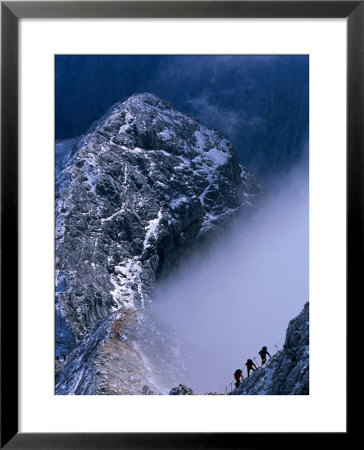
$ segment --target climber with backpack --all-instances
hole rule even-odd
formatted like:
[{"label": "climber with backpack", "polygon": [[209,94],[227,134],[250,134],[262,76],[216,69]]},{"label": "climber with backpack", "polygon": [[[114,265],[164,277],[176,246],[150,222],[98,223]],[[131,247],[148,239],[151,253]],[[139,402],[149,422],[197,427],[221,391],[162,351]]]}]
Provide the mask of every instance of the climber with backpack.
[{"label": "climber with backpack", "polygon": [[[257,367],[254,362],[250,359],[247,359],[247,361],[245,365],[246,365],[248,374],[248,378],[250,376],[250,372],[251,370],[255,371],[257,368]],[[254,369],[253,367],[254,365]]]},{"label": "climber with backpack", "polygon": [[260,356],[262,361],[262,365],[266,363],[267,356],[267,354],[270,358],[271,356],[268,351],[266,346],[263,346],[261,350],[260,349],[259,354]]},{"label": "climber with backpack", "polygon": [[236,388],[240,385],[240,379],[244,380],[243,374],[241,369],[237,369],[234,374],[235,382],[236,380],[235,384]]}]

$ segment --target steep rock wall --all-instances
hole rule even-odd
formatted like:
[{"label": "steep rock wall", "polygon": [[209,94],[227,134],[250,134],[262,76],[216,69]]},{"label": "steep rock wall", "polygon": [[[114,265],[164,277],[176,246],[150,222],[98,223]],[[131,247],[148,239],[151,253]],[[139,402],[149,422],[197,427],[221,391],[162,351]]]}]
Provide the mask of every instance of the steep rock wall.
[{"label": "steep rock wall", "polygon": [[309,395],[309,303],[307,302],[302,311],[297,317],[290,321],[287,330],[286,337],[283,349],[270,359],[263,368],[259,368],[248,378],[243,381],[238,388],[234,389],[230,395]]}]

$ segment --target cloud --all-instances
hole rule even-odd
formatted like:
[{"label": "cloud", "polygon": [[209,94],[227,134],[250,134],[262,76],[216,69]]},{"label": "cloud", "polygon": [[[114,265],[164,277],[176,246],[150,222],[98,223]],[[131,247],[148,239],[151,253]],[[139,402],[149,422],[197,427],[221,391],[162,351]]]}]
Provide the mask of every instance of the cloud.
[{"label": "cloud", "polygon": [[186,101],[186,104],[189,105],[193,112],[193,114],[200,118],[202,122],[215,128],[216,128],[228,137],[229,136],[233,136],[243,125],[247,125],[249,121],[247,117],[246,113],[240,112],[221,106],[210,99],[210,94],[206,92],[197,97]]}]

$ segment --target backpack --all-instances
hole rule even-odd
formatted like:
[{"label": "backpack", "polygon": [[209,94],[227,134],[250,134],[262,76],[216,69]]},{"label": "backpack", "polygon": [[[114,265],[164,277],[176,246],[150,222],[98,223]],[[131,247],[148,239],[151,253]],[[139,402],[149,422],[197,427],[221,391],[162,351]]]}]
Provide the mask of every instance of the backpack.
[{"label": "backpack", "polygon": [[241,369],[237,369],[234,374],[235,375],[239,375],[243,372],[242,371]]}]

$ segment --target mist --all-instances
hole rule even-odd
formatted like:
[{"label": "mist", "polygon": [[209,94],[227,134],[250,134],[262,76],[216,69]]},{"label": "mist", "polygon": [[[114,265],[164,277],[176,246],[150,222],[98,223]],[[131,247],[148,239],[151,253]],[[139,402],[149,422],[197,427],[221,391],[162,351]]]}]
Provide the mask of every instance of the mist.
[{"label": "mist", "polygon": [[[211,386],[217,393],[223,393],[226,385],[233,381],[233,373],[238,368],[242,368],[246,377],[245,363],[248,358],[255,358],[259,363],[258,352],[264,344],[268,347],[271,354],[275,353],[275,344],[283,345],[288,322],[300,312],[308,298],[309,289],[308,274],[309,245],[308,238],[308,174],[306,161],[273,182],[268,200],[264,207],[248,219],[243,217],[238,218],[232,227],[214,244],[185,261],[182,267],[168,279],[160,284],[155,297],[154,306],[157,315],[171,326],[181,338],[191,343],[204,354],[210,355],[215,361],[206,367],[206,360],[201,358],[199,370],[204,370]],[[196,372],[196,385],[191,387],[203,394],[208,391],[198,382]],[[197,367],[200,361],[194,361]]]}]

